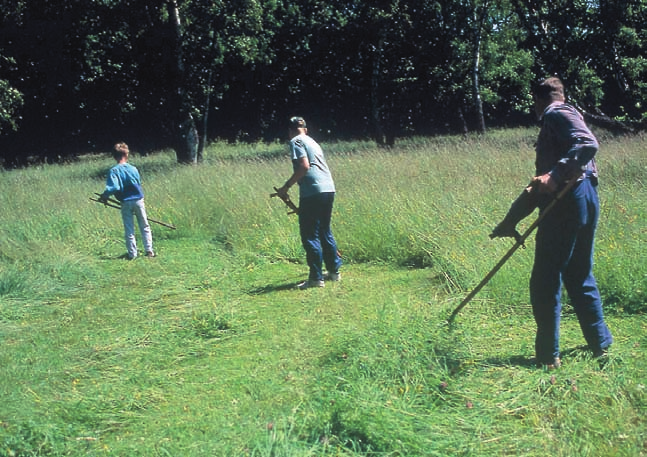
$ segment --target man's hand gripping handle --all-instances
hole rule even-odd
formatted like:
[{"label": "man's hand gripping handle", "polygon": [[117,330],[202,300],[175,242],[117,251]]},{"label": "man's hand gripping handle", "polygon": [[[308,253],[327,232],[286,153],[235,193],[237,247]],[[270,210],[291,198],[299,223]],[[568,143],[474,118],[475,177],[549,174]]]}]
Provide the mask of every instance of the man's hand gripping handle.
[{"label": "man's hand gripping handle", "polygon": [[286,205],[289,209],[288,214],[298,214],[299,210],[297,206],[293,203],[289,196],[287,192],[284,192],[274,186],[275,193],[271,193],[269,197],[274,197],[278,196]]}]

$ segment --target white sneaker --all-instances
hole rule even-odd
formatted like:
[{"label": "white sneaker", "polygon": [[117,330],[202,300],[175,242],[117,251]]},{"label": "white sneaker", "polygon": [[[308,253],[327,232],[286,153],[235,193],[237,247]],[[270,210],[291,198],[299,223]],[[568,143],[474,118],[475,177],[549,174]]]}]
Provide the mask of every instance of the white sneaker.
[{"label": "white sneaker", "polygon": [[310,288],[324,287],[324,281],[322,280],[308,280],[301,283],[297,286],[298,289],[303,290]]},{"label": "white sneaker", "polygon": [[336,282],[340,281],[341,279],[341,275],[338,271],[337,273],[329,273],[325,275],[324,279],[329,281]]}]

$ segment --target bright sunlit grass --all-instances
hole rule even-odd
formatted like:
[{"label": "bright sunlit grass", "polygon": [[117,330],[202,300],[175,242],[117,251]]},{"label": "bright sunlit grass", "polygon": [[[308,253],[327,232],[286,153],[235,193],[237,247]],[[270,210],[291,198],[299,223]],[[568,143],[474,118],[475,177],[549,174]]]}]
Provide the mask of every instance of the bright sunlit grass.
[{"label": "bright sunlit grass", "polygon": [[566,306],[563,322],[564,368],[548,373],[528,364],[533,354],[534,325],[526,291],[534,244],[519,250],[457,318],[455,327],[445,325],[448,315],[512,245],[510,240],[489,240],[488,235],[533,174],[535,130],[508,130],[470,137],[415,138],[382,150],[367,142],[323,144],[338,189],[332,226],[343,257],[342,281],[319,290],[297,291],[292,287],[307,275],[295,216],[288,216],[281,200],[268,197],[292,172],[285,145],[212,145],[200,166],[178,166],[169,152],[130,158],[142,173],[149,217],[177,225],[177,231],[153,225],[156,258],[125,261],[119,212],[88,200],[103,189],[105,172],[113,163],[109,156],[89,156],[70,164],[0,172],[0,389],[0,456],[37,455],[209,456],[512,455],[535,456],[636,456],[646,453],[647,322],[645,316],[647,264],[644,260],[647,204],[642,176],[647,169],[644,138],[603,138],[600,154],[602,214],[596,248],[596,273],[615,340],[608,365],[600,366],[587,352],[575,317]]}]

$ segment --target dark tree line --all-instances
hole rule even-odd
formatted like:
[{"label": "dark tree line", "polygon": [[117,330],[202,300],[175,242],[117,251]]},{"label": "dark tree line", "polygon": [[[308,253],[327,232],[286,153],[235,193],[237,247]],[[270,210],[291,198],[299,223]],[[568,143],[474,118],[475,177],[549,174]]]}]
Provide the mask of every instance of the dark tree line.
[{"label": "dark tree line", "polygon": [[645,126],[647,94],[647,0],[345,0],[211,0],[0,0],[0,156],[6,167],[25,163],[31,156],[54,159],[84,152],[107,150],[117,139],[129,142],[135,150],[144,153],[171,146],[181,163],[199,161],[206,141],[221,139],[233,141],[275,140],[285,134],[285,118],[296,113],[307,117],[320,139],[369,137],[381,144],[391,144],[396,137],[485,130],[489,126],[531,123],[529,86],[539,78],[553,74],[564,78],[571,100],[593,120],[624,129]]}]

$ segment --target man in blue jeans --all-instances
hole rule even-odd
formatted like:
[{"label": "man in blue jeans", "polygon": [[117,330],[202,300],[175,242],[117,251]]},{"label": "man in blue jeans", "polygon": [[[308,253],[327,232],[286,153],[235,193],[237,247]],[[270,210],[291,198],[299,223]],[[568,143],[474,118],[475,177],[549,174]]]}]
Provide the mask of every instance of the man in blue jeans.
[{"label": "man in blue jeans", "polygon": [[[293,174],[277,192],[281,196],[287,196],[289,188],[298,182],[300,195],[299,206],[299,223],[301,240],[306,253],[306,258],[309,268],[309,278],[298,286],[301,289],[324,286],[324,278],[334,281],[340,281],[339,269],[342,263],[330,226],[335,192],[334,182],[321,148],[318,143],[307,134],[306,121],[301,117],[292,117],[289,122],[290,150],[293,167]],[[324,264],[328,274],[324,277],[322,268]]]},{"label": "man in blue jeans", "polygon": [[599,213],[599,202],[597,193],[598,173],[594,158],[598,150],[598,142],[585,123],[580,113],[565,101],[563,83],[555,77],[542,81],[534,90],[536,116],[543,122],[536,145],[536,177],[532,180],[540,195],[540,212],[545,208],[567,181],[577,179],[576,185],[545,216],[540,222],[536,236],[535,258],[530,280],[530,297],[537,328],[535,343],[537,363],[549,369],[560,367],[559,331],[561,312],[561,289],[563,285],[568,293],[587,344],[595,357],[604,356],[613,339],[604,319],[600,295],[592,272],[594,239]]}]

